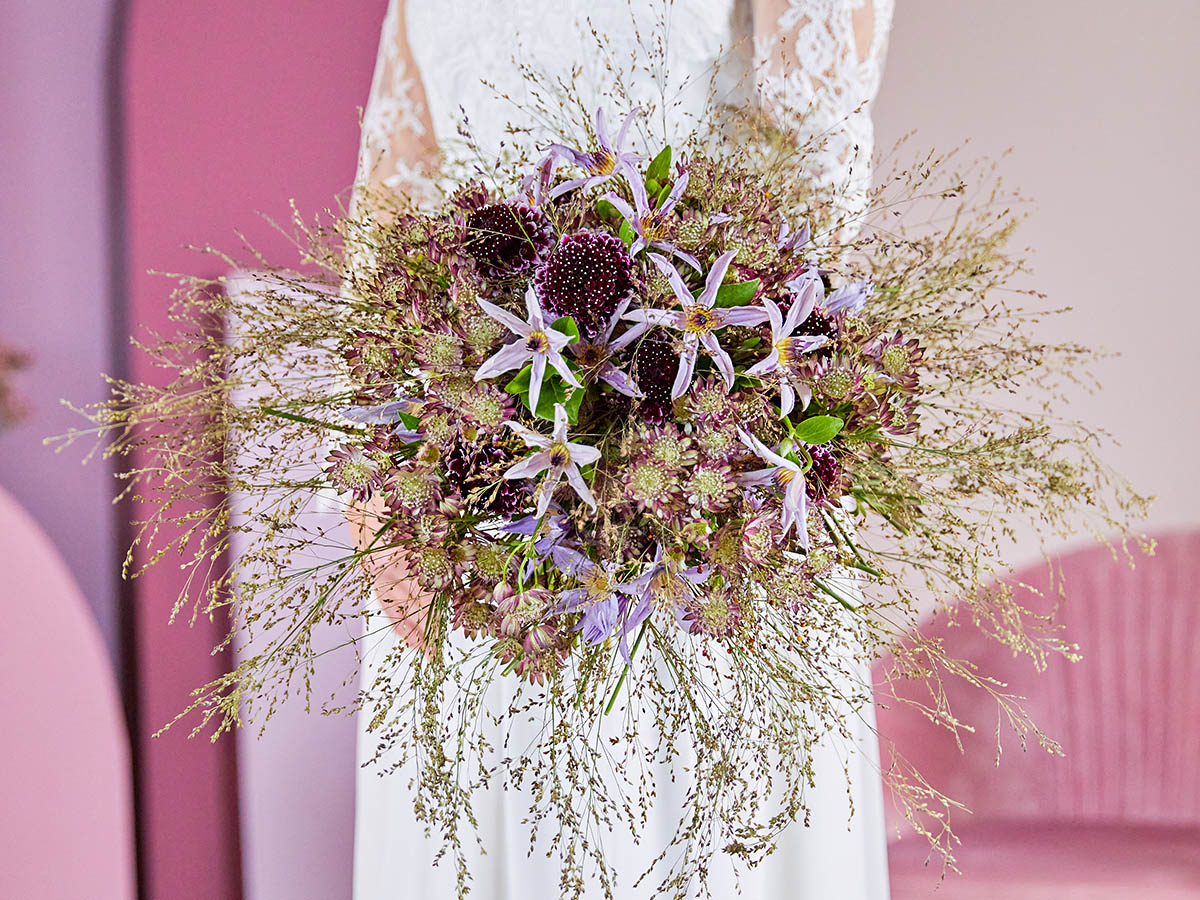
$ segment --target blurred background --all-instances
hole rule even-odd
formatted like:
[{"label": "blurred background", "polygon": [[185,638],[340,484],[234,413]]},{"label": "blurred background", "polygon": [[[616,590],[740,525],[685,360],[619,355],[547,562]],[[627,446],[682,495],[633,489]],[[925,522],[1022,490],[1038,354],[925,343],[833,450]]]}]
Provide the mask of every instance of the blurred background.
[{"label": "blurred background", "polygon": [[[149,270],[221,275],[188,244],[240,249],[239,231],[272,259],[290,260],[292,250],[264,218],[323,209],[350,186],[385,0],[335,4],[313,0],[7,0],[0,6],[1,120],[0,346],[26,353],[30,362],[11,379],[25,416],[0,433],[0,665],[6,728],[0,730],[0,898],[349,898],[353,831],[354,723],[290,710],[260,739],[253,731],[213,744],[180,728],[152,738],[230,658],[209,653],[220,623],[167,624],[182,575],[165,566],[130,584],[118,576],[131,534],[129,504],[114,504],[113,462],[47,451],[41,440],[77,422],[59,398],[91,403],[106,395],[99,371],[143,380],[159,377],[127,343],[132,330],[165,328],[171,281]],[[965,155],[1002,155],[1005,180],[1037,202],[1018,240],[1031,249],[1037,287],[1075,311],[1047,326],[1047,335],[1116,351],[1094,369],[1104,391],[1078,394],[1070,413],[1117,436],[1108,460],[1156,500],[1147,531],[1164,539],[1162,552],[1130,573],[1082,536],[1053,550],[1069,573],[1064,617],[1088,659],[1040,678],[998,653],[995,663],[1066,747],[1065,759],[1021,752],[1011,740],[997,769],[983,734],[974,769],[895,710],[881,710],[882,727],[937,785],[975,810],[962,820],[961,874],[941,885],[941,897],[1095,897],[1200,897],[1200,666],[1194,657],[1200,577],[1200,490],[1194,461],[1200,429],[1193,365],[1200,313],[1187,263],[1197,244],[1197,172],[1200,5],[1193,0],[1079,3],[1062,0],[899,0],[875,122],[880,153],[912,131],[911,148],[968,144]],[[939,873],[916,838],[901,836],[892,851],[894,897],[932,896]],[[1038,548],[1026,534],[1013,543],[1010,562],[1044,579]],[[966,653],[976,652],[970,634],[947,634]],[[330,691],[345,674],[330,665]]]}]

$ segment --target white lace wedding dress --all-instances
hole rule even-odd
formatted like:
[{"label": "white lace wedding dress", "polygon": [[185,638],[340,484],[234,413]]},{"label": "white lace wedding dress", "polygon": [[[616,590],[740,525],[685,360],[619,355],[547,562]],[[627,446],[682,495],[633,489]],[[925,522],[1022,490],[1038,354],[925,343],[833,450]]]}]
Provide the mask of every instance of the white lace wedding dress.
[{"label": "white lace wedding dress", "polygon": [[[483,152],[495,152],[505,140],[504,126],[529,97],[514,58],[552,75],[580,71],[576,82],[594,91],[593,106],[606,104],[610,122],[623,114],[606,99],[603,87],[612,79],[587,24],[608,38],[618,64],[636,50],[635,20],[644,39],[665,15],[668,27],[668,63],[657,84],[641,69],[627,70],[635,98],[642,78],[646,92],[672,100],[664,129],[685,134],[700,124],[711,85],[721,96],[750,90],[776,114],[805,113],[804,129],[829,135],[814,175],[844,189],[851,212],[869,185],[872,130],[869,112],[860,106],[876,95],[893,0],[689,0],[668,5],[659,0],[583,4],[565,0],[390,0],[371,93],[364,115],[360,176],[417,193],[430,187],[425,174],[402,147],[453,142],[463,115]],[[759,900],[884,900],[888,895],[883,805],[872,711],[867,707],[852,740],[828,739],[816,758],[818,787],[807,796],[814,814],[808,827],[797,823],[785,833],[776,852],[759,867],[741,875],[741,895]],[[447,900],[456,896],[454,867],[449,857],[434,865],[441,843],[414,819],[408,770],[381,777],[382,766],[375,762],[359,769],[357,794],[354,897],[358,900]],[[557,895],[558,865],[541,852],[529,855],[524,816],[529,803],[518,792],[491,790],[477,797],[474,808],[487,854],[470,853],[471,897],[481,900],[537,900]],[[618,872],[617,900],[650,896],[655,879],[631,885],[673,835],[686,789],[664,776],[657,782],[657,800],[639,845],[626,834],[605,835],[606,849]],[[363,643],[363,685],[370,685],[395,638],[389,630]],[[729,863],[715,858],[704,887],[713,898],[733,897],[738,892]],[[361,716],[358,753],[363,763],[376,756],[377,744]],[[506,92],[514,103],[496,98]]]}]

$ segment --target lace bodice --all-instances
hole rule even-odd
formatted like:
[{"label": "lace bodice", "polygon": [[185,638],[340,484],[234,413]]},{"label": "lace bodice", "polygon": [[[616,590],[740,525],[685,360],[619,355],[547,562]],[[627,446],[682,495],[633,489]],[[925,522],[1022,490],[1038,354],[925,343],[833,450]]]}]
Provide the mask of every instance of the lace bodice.
[{"label": "lace bodice", "polygon": [[[646,125],[654,142],[704,127],[707,99],[742,101],[754,94],[771,114],[794,124],[803,120],[801,133],[826,135],[810,174],[822,182],[845,189],[849,208],[860,202],[869,184],[873,133],[868,109],[863,108],[877,93],[894,0],[688,0],[687,4],[648,0],[586,5],[565,0],[409,0],[390,0],[383,27],[375,75],[364,115],[359,178],[431,197],[436,195],[427,160],[436,146],[452,157],[463,119],[485,157],[516,141],[548,142],[537,126],[536,106],[518,65],[525,63],[549,77],[573,78],[582,89],[585,104],[614,106],[609,97],[616,77],[623,78],[626,94],[667,99],[662,113]],[[644,49],[667,33],[665,67]],[[533,122],[533,132],[515,137],[504,132],[508,121]],[[601,53],[591,29],[608,39],[609,52]]]}]

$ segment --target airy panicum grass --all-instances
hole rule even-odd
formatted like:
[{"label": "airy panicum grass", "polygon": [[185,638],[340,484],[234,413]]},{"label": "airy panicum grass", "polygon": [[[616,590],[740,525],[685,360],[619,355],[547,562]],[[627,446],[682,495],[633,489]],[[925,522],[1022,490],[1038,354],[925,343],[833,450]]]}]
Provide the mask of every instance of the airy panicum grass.
[{"label": "airy panicum grass", "polygon": [[[111,380],[112,399],[83,411],[91,423],[68,434],[131,462],[121,479],[147,512],[126,565],[130,578],[163,561],[184,566],[191,577],[173,615],[224,616],[247,650],[233,670],[198,690],[184,717],[214,737],[249,720],[264,724],[290,696],[312,702],[311,677],[334,633],[380,635],[392,625],[370,610],[379,567],[402,558],[426,598],[408,611],[425,636],[418,650],[398,641],[353,703],[328,710],[369,716],[382,769],[415,771],[414,812],[443,843],[466,891],[473,797],[486,784],[526,787],[531,845],[545,841],[561,862],[563,896],[578,895],[591,871],[610,889],[618,862],[604,854],[604,835],[615,827],[639,833],[655,793],[652,765],[671,765],[689,787],[676,834],[644,884],[656,896],[683,897],[700,885],[714,853],[753,865],[770,853],[781,830],[806,823],[816,744],[844,734],[877,690],[863,673],[886,658],[886,685],[925,684],[926,699],[900,698],[952,733],[972,727],[947,706],[943,681],[961,678],[990,696],[1019,737],[1057,751],[1002,685],[915,630],[931,609],[969,621],[1041,668],[1049,656],[1077,653],[1052,616],[1034,613],[1003,577],[1013,537],[1034,528],[1047,544],[1086,531],[1121,548],[1147,504],[1098,457],[1106,437],[1068,418],[1073,392],[1089,389],[1090,350],[1040,338],[1045,298],[1012,287],[1027,277],[1024,260],[1009,249],[1026,204],[1003,189],[993,168],[932,152],[883,175],[862,209],[804,177],[815,139],[747,109],[712,109],[721,127],[672,136],[693,180],[680,209],[732,209],[735,224],[687,233],[703,248],[738,251],[734,267],[769,289],[778,219],[811,225],[811,251],[833,283],[872,282],[871,302],[839,323],[838,352],[852,356],[898,332],[921,349],[915,405],[882,413],[818,398],[808,412],[836,413],[845,426],[833,446],[841,476],[834,500],[810,505],[807,554],[792,537],[772,544],[765,561],[749,553],[757,509],[718,496],[749,463],[713,449],[732,432],[707,425],[703,385],[720,383],[702,364],[694,390],[671,410],[687,442],[648,436],[637,416],[613,411],[614,396],[590,387],[570,437],[602,452],[589,477],[598,512],[563,500],[569,522],[626,579],[648,568],[656,544],[671,549],[654,613],[629,636],[634,662],[627,666],[614,637],[588,644],[570,630],[578,614],[558,615],[547,629],[554,651],[534,652],[504,631],[523,613],[505,597],[534,598],[578,585],[535,550],[534,536],[500,534],[495,528],[505,466],[530,452],[512,431],[495,426],[489,436],[498,456],[452,490],[448,461],[488,426],[462,425],[469,403],[501,402],[473,387],[469,373],[502,342],[473,302],[481,284],[461,256],[464,193],[510,197],[535,164],[523,127],[552,132],[582,148],[597,140],[574,87],[527,72],[535,100],[524,107],[506,158],[486,161],[465,132],[454,166],[464,189],[437,212],[421,212],[400,195],[364,192],[353,211],[292,221],[303,275],[253,260],[265,272],[249,290],[182,276],[174,303],[175,332],[140,344],[170,376],[159,386]],[[882,775],[908,819],[953,866],[952,800],[897,757]],[[350,480],[366,471],[393,505],[367,544],[352,547],[344,527],[315,526],[312,510],[333,504],[355,509]],[[775,408],[777,385],[740,375],[733,400],[740,421],[771,447],[788,436]],[[661,506],[634,513],[624,478],[637,460],[654,456],[648,480],[675,454]],[[421,437],[399,443],[347,410],[396,398],[415,398],[405,420]],[[593,194],[543,207],[556,234],[604,226]],[[639,118],[633,148],[651,158],[660,150],[667,103]],[[762,355],[760,328],[732,329],[727,345],[740,374]],[[635,294],[658,305],[667,290],[642,256],[634,270]],[[670,575],[703,556],[716,574],[697,587]],[[859,366],[863,398],[903,398]],[[513,721],[540,722],[532,746],[510,744]],[[523,317],[520,285],[490,294],[503,308]],[[545,430],[518,403],[500,414]],[[695,454],[721,471],[702,482]],[[677,626],[672,609],[691,617],[696,633]]]}]

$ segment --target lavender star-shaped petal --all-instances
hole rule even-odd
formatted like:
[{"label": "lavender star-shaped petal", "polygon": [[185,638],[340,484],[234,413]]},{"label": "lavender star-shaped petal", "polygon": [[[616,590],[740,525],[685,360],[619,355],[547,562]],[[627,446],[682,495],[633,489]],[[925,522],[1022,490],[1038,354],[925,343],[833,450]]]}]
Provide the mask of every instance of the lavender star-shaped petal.
[{"label": "lavender star-shaped petal", "polygon": [[485,313],[503,324],[522,339],[504,346],[480,366],[473,379],[477,382],[514,369],[521,369],[527,361],[531,361],[531,374],[529,390],[530,409],[536,411],[547,363],[553,367],[568,384],[577,388],[582,387],[561,352],[571,340],[568,336],[547,326],[544,314],[532,283],[527,290],[525,298],[528,320],[523,321],[515,315],[481,298],[476,300]]}]

